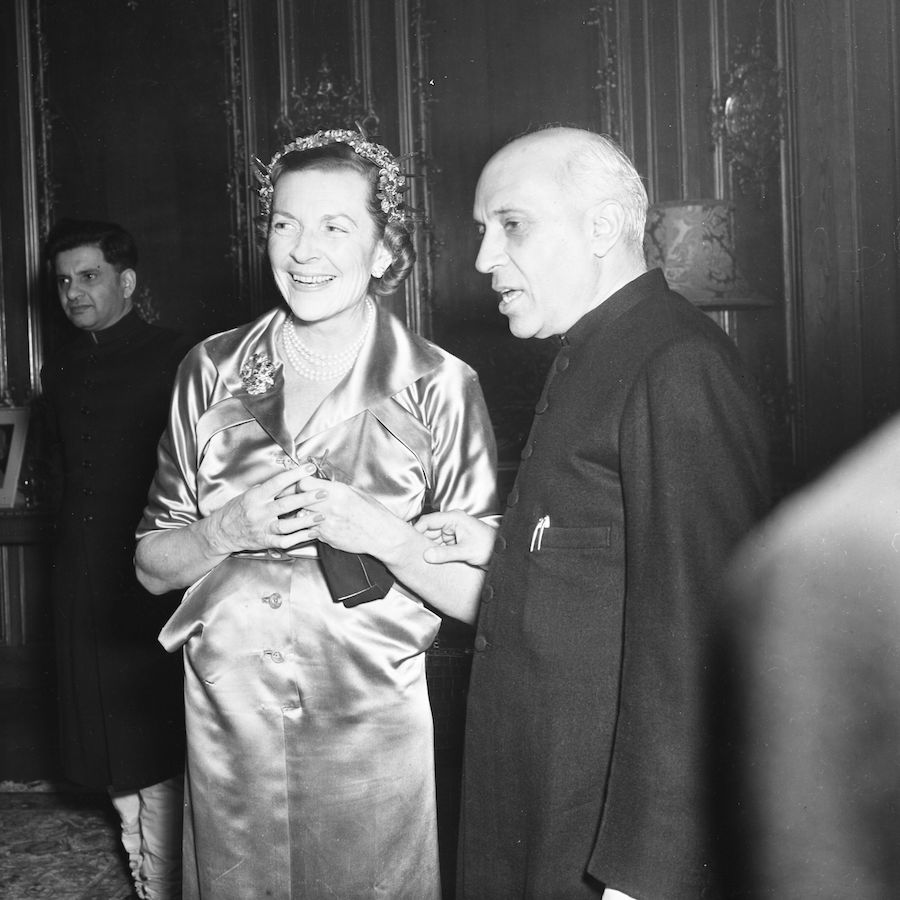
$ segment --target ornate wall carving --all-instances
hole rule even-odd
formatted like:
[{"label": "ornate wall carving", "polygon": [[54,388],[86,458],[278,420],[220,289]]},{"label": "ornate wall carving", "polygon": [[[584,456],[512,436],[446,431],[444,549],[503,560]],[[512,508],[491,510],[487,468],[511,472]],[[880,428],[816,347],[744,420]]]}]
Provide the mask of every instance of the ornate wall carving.
[{"label": "ornate wall carving", "polygon": [[758,35],[749,48],[737,45],[721,93],[714,94],[711,104],[713,138],[722,142],[726,162],[732,166],[737,184],[742,194],[765,196],[773,170],[779,168],[781,141],[783,137],[783,107],[784,99],[783,76],[775,60],[764,48]]}]

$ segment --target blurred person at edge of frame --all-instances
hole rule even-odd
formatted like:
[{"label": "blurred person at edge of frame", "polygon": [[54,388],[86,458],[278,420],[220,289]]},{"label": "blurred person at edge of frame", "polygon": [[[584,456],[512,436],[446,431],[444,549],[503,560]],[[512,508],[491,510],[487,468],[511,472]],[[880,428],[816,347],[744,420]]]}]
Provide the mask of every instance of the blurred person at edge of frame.
[{"label": "blurred person at edge of frame", "polygon": [[468,366],[411,332],[377,304],[377,296],[395,290],[413,266],[412,226],[403,198],[404,177],[387,149],[352,132],[333,129],[289,142],[262,171],[260,194],[268,225],[268,258],[284,304],[246,325],[203,341],[187,356],[178,376],[168,431],[161,444],[158,471],[140,529],[136,561],[140,578],[153,591],[191,586],[159,638],[170,651],[184,648],[188,739],[185,896],[221,900],[252,897],[437,898],[440,893],[436,828],[432,719],[425,679],[425,654],[441,623],[434,610],[473,622],[484,572],[462,563],[445,570],[422,557],[429,540],[410,524],[426,509],[462,508],[478,518],[496,514],[494,441],[478,378]]},{"label": "blurred person at edge of frame", "polygon": [[164,428],[175,372],[187,346],[177,333],[142,321],[131,303],[137,283],[137,247],[131,234],[115,223],[64,219],[51,230],[45,249],[63,311],[77,331],[72,340],[48,358],[41,375],[52,469],[61,476],[62,497],[53,558],[53,593],[63,774],[75,784],[107,789],[121,820],[122,835],[138,897],[163,900],[181,897],[182,775],[185,760],[182,671],[157,643],[158,632],[177,605],[180,595],[152,596],[136,581],[133,564],[135,523],[140,519],[155,468],[157,442]]},{"label": "blurred person at edge of frame", "polygon": [[716,678],[722,689],[719,715],[722,770],[735,780],[723,796],[738,800],[721,810],[732,898],[789,897],[798,900],[837,896],[874,900],[900,896],[900,818],[900,712],[900,490],[897,472],[900,453],[900,418],[895,417],[849,452],[819,478],[784,501],[741,545],[727,573],[732,598],[719,615],[720,654]]}]

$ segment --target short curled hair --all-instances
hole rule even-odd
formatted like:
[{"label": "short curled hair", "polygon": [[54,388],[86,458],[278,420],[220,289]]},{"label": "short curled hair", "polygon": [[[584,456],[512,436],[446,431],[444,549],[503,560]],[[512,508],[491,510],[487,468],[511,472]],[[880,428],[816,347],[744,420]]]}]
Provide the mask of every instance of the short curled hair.
[{"label": "short curled hair", "polygon": [[[416,255],[413,239],[413,225],[407,213],[401,221],[390,221],[377,196],[379,169],[375,164],[360,156],[348,144],[337,143],[302,151],[291,151],[280,157],[271,168],[270,176],[273,189],[284,173],[310,170],[331,171],[348,170],[357,172],[365,178],[369,186],[367,204],[378,238],[382,239],[393,260],[381,277],[370,277],[370,288],[376,295],[387,295],[393,293],[408,276],[414,266]],[[265,227],[267,235],[271,225],[271,212]]]},{"label": "short curled hair", "polygon": [[95,246],[100,249],[106,262],[120,273],[126,269],[137,269],[138,253],[136,243],[132,235],[118,224],[100,221],[78,220],[66,218],[58,222],[51,230],[46,241],[45,256],[48,262],[54,265],[57,254],[84,246]]}]

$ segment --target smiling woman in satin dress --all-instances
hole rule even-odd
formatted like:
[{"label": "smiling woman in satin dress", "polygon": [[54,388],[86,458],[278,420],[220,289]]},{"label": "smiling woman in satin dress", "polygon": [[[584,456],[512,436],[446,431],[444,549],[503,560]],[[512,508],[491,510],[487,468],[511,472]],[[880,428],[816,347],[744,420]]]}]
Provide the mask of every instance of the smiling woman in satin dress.
[{"label": "smiling woman in satin dress", "polygon": [[402,197],[403,177],[388,150],[349,131],[327,131],[290,142],[262,172],[260,195],[268,226],[268,257],[285,305],[242,327],[206,339],[182,363],[148,505],[138,531],[137,572],[151,592],[189,588],[159,639],[172,652],[183,647],[188,741],[184,897],[226,900],[253,898],[439,898],[432,723],[425,678],[425,654],[440,625],[439,612],[472,622],[484,573],[471,565],[433,566],[422,557],[429,540],[411,525],[425,509],[461,509],[484,519],[496,514],[494,441],[477,376],[466,365],[408,330],[374,301],[397,287],[413,266],[411,227]]}]

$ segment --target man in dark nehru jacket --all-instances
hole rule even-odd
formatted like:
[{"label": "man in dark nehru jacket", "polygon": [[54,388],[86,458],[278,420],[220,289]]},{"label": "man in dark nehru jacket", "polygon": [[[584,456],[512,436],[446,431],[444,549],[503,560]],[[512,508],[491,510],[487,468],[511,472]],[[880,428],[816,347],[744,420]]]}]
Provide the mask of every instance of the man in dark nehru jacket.
[{"label": "man in dark nehru jacket", "polygon": [[[489,275],[513,335],[559,340],[493,550],[477,625],[466,731],[458,884],[462,898],[694,900],[719,896],[707,814],[712,731],[706,717],[711,627],[723,569],[734,545],[767,508],[768,452],[759,404],[733,344],[713,321],[669,288],[660,269],[648,271],[642,248],[647,198],[641,179],[621,149],[604,137],[575,128],[550,128],[519,138],[490,158],[478,182],[473,213],[483,235],[475,267]],[[431,561],[454,558],[485,565],[493,542],[489,527],[454,514],[433,514],[419,527],[446,544],[425,552]]]},{"label": "man in dark nehru jacket", "polygon": [[48,412],[48,432],[62,479],[62,504],[58,520],[53,579],[62,759],[65,777],[78,784],[107,790],[121,818],[122,836],[139,898],[181,898],[182,779],[184,751],[181,661],[164,652],[156,637],[179,599],[175,594],[155,598],[140,587],[133,572],[134,534],[156,466],[156,445],[165,424],[174,372],[186,347],[174,332],[143,322],[133,308],[138,253],[132,236],[112,223],[64,220],[50,232],[46,250],[63,310],[79,333],[44,365],[41,375]]}]

